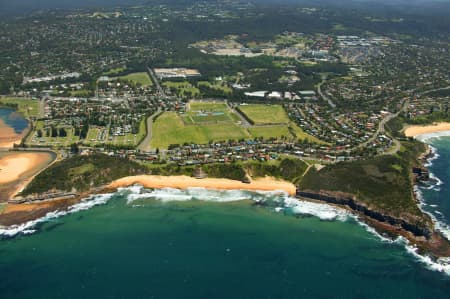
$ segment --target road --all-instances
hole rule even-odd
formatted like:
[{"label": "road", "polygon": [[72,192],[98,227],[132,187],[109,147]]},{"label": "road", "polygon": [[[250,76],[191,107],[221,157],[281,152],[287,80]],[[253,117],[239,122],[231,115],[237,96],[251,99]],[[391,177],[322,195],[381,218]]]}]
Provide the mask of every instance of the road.
[{"label": "road", "polygon": [[228,107],[232,112],[233,113],[239,117],[241,122],[241,126],[244,128],[247,128],[252,127],[252,123],[251,125],[246,118],[236,109],[231,107],[227,101],[227,105]]},{"label": "road", "polygon": [[332,108],[335,108],[336,106],[330,98],[323,94],[322,90],[321,89],[321,85],[326,81],[326,77],[323,77],[322,80],[323,81],[319,83],[317,87],[319,95],[326,101],[327,101]]},{"label": "road", "polygon": [[[334,151],[335,154],[356,150],[364,147],[375,140],[380,134],[384,134],[386,133],[385,124],[396,117],[408,107],[409,101],[405,100],[402,105],[402,107],[399,111],[394,114],[390,114],[386,116],[379,122],[378,127],[376,131],[369,139],[364,142],[359,144],[356,146],[352,148],[338,151]],[[391,155],[396,153],[400,150],[401,144],[398,140],[391,136],[389,136],[395,145],[388,150],[384,152],[382,153],[384,154],[391,154]]]},{"label": "road", "polygon": [[419,95],[425,95],[432,92],[444,90],[450,89],[450,86],[448,86],[446,87],[438,88],[422,92],[423,93],[419,93]]},{"label": "road", "polygon": [[167,94],[166,96],[164,89],[161,86],[157,77],[153,70],[149,67],[147,67],[148,72],[158,91],[158,92],[162,97],[167,98]]},{"label": "road", "polygon": [[151,149],[152,130],[154,117],[161,113],[161,109],[159,108],[158,107],[158,111],[154,113],[154,114],[147,118],[147,134],[145,138],[143,140],[136,148],[142,151],[150,151]]}]

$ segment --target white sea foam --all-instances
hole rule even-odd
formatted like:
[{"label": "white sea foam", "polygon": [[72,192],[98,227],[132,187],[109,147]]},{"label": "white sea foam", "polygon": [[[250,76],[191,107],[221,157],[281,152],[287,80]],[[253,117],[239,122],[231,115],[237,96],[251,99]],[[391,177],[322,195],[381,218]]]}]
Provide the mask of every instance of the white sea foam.
[{"label": "white sea foam", "polygon": [[[123,194],[127,199],[127,204],[133,207],[140,207],[144,205],[135,202],[139,200],[158,200],[163,202],[197,200],[219,202],[229,202],[249,199],[259,203],[267,203],[268,207],[272,204],[277,206],[273,208],[278,212],[289,212],[297,214],[314,216],[326,221],[346,221],[352,218],[369,232],[384,242],[404,244],[406,250],[427,267],[431,270],[442,272],[450,275],[450,259],[442,259],[435,261],[429,257],[417,254],[417,249],[410,245],[407,240],[401,237],[394,240],[385,237],[381,235],[373,228],[361,221],[353,214],[344,209],[325,204],[301,200],[291,197],[286,192],[268,192],[264,191],[256,192],[236,190],[212,190],[201,188],[191,188],[184,190],[168,188],[151,190],[143,188],[142,186],[133,186],[118,189],[118,193]],[[90,197],[64,211],[60,211],[50,212],[45,216],[39,219],[25,223],[21,225],[0,229],[0,236],[12,237],[21,234],[31,234],[36,231],[35,227],[40,223],[80,211],[89,209],[95,206],[107,203],[115,193],[96,195]],[[448,232],[446,236],[450,236],[450,231],[449,227],[438,221],[431,215],[435,221],[439,230]]]},{"label": "white sea foam", "polygon": [[[448,240],[450,240],[450,226],[446,223],[437,218],[434,214],[429,211],[425,210],[425,206],[427,205],[425,201],[422,193],[419,187],[415,186],[414,187],[414,191],[419,202],[419,207],[422,211],[430,216],[437,231],[441,232],[444,237]],[[434,213],[439,214],[437,215],[442,215],[442,212],[435,210]],[[428,205],[431,207],[437,207],[437,205]]]},{"label": "white sea foam", "polygon": [[417,248],[408,244],[405,244],[405,247],[408,253],[409,253],[413,256],[420,262],[426,266],[429,270],[436,271],[444,273],[448,275],[450,275],[450,262],[449,258],[441,258],[437,260],[434,260],[430,257],[426,255],[421,255],[417,252]]},{"label": "white sea foam", "polygon": [[55,211],[49,212],[43,217],[35,220],[29,221],[20,225],[15,225],[8,227],[0,229],[0,236],[7,237],[12,237],[21,234],[31,234],[37,231],[33,228],[38,224],[57,218],[61,217],[65,215],[75,213],[79,211],[91,209],[94,206],[105,204],[113,195],[113,193],[108,193],[110,194],[105,194],[92,196],[70,207],[66,210],[62,211]]},{"label": "white sea foam", "polygon": [[315,216],[323,220],[338,220],[345,221],[349,214],[346,210],[334,207],[329,205],[300,200],[289,196],[286,192],[280,191],[260,191],[254,192],[238,190],[213,190],[202,188],[189,188],[182,190],[169,188],[150,190],[146,190],[142,187],[138,190],[132,190],[127,196],[127,203],[131,204],[138,200],[152,199],[164,202],[177,201],[185,201],[194,200],[218,202],[226,202],[239,201],[248,199],[260,203],[278,203],[279,205],[274,209],[278,212],[288,210],[295,214],[299,214]]},{"label": "white sea foam", "polygon": [[415,136],[415,140],[416,139],[423,142],[429,141],[427,140],[437,138],[444,137],[450,137],[450,131],[442,131],[440,132],[428,133]]},{"label": "white sea foam", "polygon": [[431,166],[432,165],[434,160],[438,159],[440,156],[436,148],[429,144],[428,145],[430,149],[432,154],[427,160],[424,166],[427,167]]},{"label": "white sea foam", "polygon": [[[393,239],[384,236],[380,234],[372,227],[361,221],[354,215],[344,209],[325,204],[301,200],[289,196],[285,193],[267,192],[252,192],[235,190],[231,191],[208,190],[203,188],[191,188],[184,190],[166,188],[157,190],[146,190],[142,187],[135,189],[127,195],[127,202],[132,203],[137,200],[142,199],[148,199],[159,200],[164,202],[169,201],[180,200],[184,201],[189,200],[196,200],[220,202],[224,202],[237,201],[245,199],[251,199],[255,201],[263,203],[269,201],[278,203],[278,206],[273,209],[277,212],[289,211],[295,214],[315,216],[322,220],[331,221],[335,220],[342,221],[346,221],[351,218],[355,220],[360,225],[383,242],[401,244],[405,247],[407,251],[421,263],[425,265],[428,269],[445,273],[450,275],[450,260],[444,259],[434,260],[428,256],[423,256],[417,253],[417,249],[411,245],[405,238],[401,237]],[[437,224],[437,228],[442,231],[444,228]]]},{"label": "white sea foam", "polygon": [[177,201],[185,201],[194,200],[218,202],[226,202],[239,201],[247,199],[251,199],[257,202],[261,202],[268,199],[277,200],[277,198],[286,196],[286,193],[282,191],[260,192],[255,192],[239,190],[214,190],[198,187],[194,187],[181,190],[182,189],[166,188],[150,190],[140,187],[134,189],[126,188],[123,189],[128,191],[127,199],[127,203],[130,204],[136,201],[148,199],[157,200],[164,202]]},{"label": "white sea foam", "polygon": [[288,197],[284,200],[284,204],[286,208],[291,208],[295,214],[299,214],[310,215],[315,216],[323,220],[334,220],[345,221],[349,218],[350,214],[349,212],[343,209],[335,207],[330,205],[301,200],[296,198]]}]

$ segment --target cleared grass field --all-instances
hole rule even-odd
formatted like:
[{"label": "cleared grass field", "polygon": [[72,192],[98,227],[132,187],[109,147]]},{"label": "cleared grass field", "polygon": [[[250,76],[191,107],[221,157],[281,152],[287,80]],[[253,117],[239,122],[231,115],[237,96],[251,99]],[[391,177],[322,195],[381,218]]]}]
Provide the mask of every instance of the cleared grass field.
[{"label": "cleared grass field", "polygon": [[175,112],[164,112],[156,121],[153,126],[153,137],[151,143],[152,148],[166,148],[171,144],[196,143],[201,144],[205,144],[211,141],[216,141],[232,139],[251,138],[250,134],[240,126],[231,123],[227,124],[191,125],[185,125],[180,117]]},{"label": "cleared grass field", "polygon": [[117,67],[119,68],[110,69],[110,70],[103,73],[102,75],[107,76],[112,76],[125,71],[126,69],[126,67]]},{"label": "cleared grass field", "polygon": [[200,90],[196,87],[186,81],[180,82],[165,81],[161,84],[165,87],[176,93],[178,96],[185,97],[195,97],[200,95]]},{"label": "cleared grass field", "polygon": [[39,115],[39,101],[30,99],[14,98],[4,97],[6,98],[0,98],[0,107],[2,103],[3,104],[14,104],[18,105],[18,112],[22,113],[26,118],[31,117],[38,117]]},{"label": "cleared grass field", "polygon": [[264,139],[275,138],[287,137],[288,138],[293,138],[287,126],[265,126],[263,127],[252,127],[248,128],[248,130],[252,136],[257,137],[263,137]]},{"label": "cleared grass field", "polygon": [[203,102],[191,101],[189,104],[189,108],[187,113],[182,117],[186,124],[217,123],[232,123],[236,122],[236,119],[240,119],[236,115],[235,116],[224,102]]},{"label": "cleared grass field", "polygon": [[230,94],[232,93],[232,89],[229,87],[225,85],[217,84],[213,84],[207,81],[201,81],[196,85],[199,87],[204,86],[213,89],[217,90],[221,90],[222,92],[226,94]]},{"label": "cleared grass field", "polygon": [[222,102],[202,101],[192,101],[189,103],[190,109],[190,111],[201,111],[220,112],[224,112],[229,110],[226,104]]},{"label": "cleared grass field", "polygon": [[249,119],[253,121],[255,125],[272,124],[286,124],[290,122],[290,120],[284,108],[280,105],[274,105],[252,104],[246,105],[240,105],[239,108]]},{"label": "cleared grass field", "polygon": [[143,86],[152,86],[152,82],[150,79],[149,75],[145,72],[140,72],[138,73],[132,73],[124,76],[118,77],[119,79],[126,80],[133,82],[136,84],[140,84]]}]

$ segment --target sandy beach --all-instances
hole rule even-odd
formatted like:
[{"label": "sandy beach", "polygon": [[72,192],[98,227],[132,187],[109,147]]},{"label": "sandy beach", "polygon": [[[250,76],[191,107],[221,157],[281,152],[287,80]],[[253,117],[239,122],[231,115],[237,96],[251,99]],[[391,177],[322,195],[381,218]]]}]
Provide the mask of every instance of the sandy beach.
[{"label": "sandy beach", "polygon": [[419,126],[420,125],[414,126],[408,126],[405,130],[404,132],[406,137],[415,137],[419,135],[433,133],[445,131],[450,131],[450,123],[442,122],[438,123],[435,123],[431,125]]},{"label": "sandy beach", "polygon": [[35,175],[50,164],[55,158],[55,156],[47,152],[6,152],[0,154],[0,201],[5,201],[17,192],[23,189]]},{"label": "sandy beach", "polygon": [[135,184],[140,184],[148,188],[170,188],[185,189],[191,187],[202,187],[207,189],[226,190],[272,191],[281,190],[286,192],[291,195],[295,195],[296,191],[295,185],[289,182],[267,177],[254,180],[249,184],[234,180],[213,178],[198,179],[186,176],[164,176],[144,175],[121,178],[111,183],[108,187],[113,188],[126,187]]}]

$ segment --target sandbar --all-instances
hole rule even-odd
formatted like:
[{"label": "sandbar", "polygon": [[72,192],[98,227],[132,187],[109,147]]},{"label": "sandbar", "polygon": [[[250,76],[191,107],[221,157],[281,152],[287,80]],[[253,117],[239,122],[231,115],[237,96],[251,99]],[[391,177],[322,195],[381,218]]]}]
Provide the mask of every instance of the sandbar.
[{"label": "sandbar", "polygon": [[441,122],[439,123],[435,123],[431,125],[418,125],[408,126],[405,130],[404,132],[405,136],[410,137],[416,137],[419,135],[433,133],[441,132],[446,131],[450,131],[450,123],[446,122]]},{"label": "sandbar", "polygon": [[140,175],[121,178],[111,183],[108,187],[112,188],[127,187],[136,184],[140,184],[147,188],[167,188],[186,189],[192,187],[202,187],[207,189],[222,190],[237,190],[260,191],[284,191],[291,195],[296,195],[296,189],[295,185],[289,182],[275,179],[270,177],[260,178],[253,180],[249,183],[244,183],[240,181],[227,179],[215,178],[210,178],[198,179],[186,176],[167,176],[145,175]]}]

